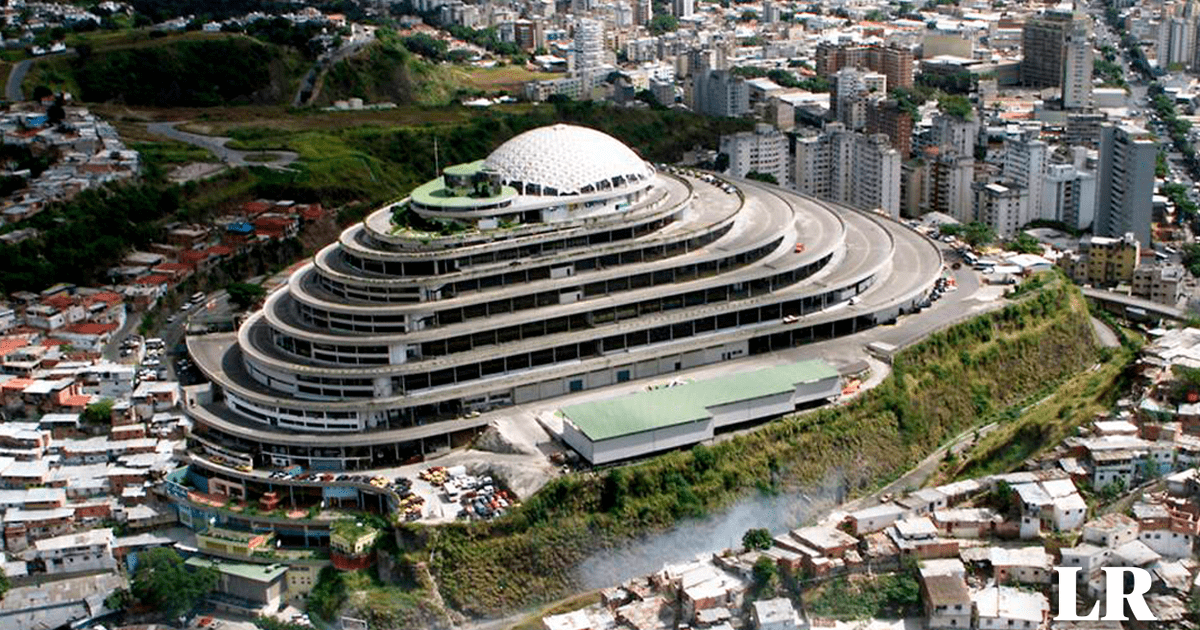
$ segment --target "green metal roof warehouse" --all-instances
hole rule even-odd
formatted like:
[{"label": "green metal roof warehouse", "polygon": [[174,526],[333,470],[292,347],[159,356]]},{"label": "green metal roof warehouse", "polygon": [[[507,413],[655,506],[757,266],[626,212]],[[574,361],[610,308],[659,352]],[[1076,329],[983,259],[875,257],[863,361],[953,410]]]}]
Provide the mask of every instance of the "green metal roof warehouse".
[{"label": "green metal roof warehouse", "polygon": [[711,438],[715,428],[788,413],[800,404],[840,394],[840,379],[837,371],[823,361],[812,360],[736,374],[604,400],[563,407],[564,423],[564,440],[595,465],[695,443]]}]

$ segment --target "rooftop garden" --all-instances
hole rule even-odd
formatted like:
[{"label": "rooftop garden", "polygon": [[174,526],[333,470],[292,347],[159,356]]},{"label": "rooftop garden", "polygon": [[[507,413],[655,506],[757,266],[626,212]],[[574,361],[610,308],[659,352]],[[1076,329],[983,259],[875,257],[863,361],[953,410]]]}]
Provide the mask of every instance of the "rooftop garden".
[{"label": "rooftop garden", "polygon": [[379,530],[363,519],[345,518],[333,522],[331,526],[331,535],[347,541],[355,541],[365,536],[377,533]]}]

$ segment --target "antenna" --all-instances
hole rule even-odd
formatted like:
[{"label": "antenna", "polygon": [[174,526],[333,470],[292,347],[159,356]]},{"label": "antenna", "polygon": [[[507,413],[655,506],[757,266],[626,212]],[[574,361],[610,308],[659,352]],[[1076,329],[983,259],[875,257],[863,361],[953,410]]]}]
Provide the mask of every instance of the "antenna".
[{"label": "antenna", "polygon": [[434,147],[435,169],[435,178],[440,172],[440,164],[438,152],[438,140],[436,136],[434,138]]}]

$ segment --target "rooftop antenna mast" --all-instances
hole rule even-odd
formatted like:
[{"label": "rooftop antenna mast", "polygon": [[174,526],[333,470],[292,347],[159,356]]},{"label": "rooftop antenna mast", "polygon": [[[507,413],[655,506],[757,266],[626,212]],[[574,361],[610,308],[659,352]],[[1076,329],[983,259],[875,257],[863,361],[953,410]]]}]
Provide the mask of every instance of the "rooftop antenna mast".
[{"label": "rooftop antenna mast", "polygon": [[438,140],[435,135],[434,142],[435,171],[435,178],[440,172],[440,164],[438,152]]}]

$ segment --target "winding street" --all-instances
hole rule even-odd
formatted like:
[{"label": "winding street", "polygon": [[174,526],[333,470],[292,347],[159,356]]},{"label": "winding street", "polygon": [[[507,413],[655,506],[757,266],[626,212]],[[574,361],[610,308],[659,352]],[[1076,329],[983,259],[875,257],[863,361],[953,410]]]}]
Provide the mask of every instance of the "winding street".
[{"label": "winding street", "polygon": [[6,101],[14,102],[25,101],[21,86],[32,64],[38,60],[60,56],[76,54],[74,49],[66,49],[68,50],[37,57],[23,60],[16,63],[11,69],[7,79],[5,94]]},{"label": "winding street", "polygon": [[[246,166],[251,165],[282,169],[298,159],[298,154],[291,151],[276,150],[264,151],[247,151],[232,149],[225,146],[231,138],[205,135],[182,131],[175,127],[185,121],[148,123],[146,127],[149,133],[207,149],[223,162],[232,166]],[[272,161],[247,161],[246,155],[268,155],[276,156]]]}]

